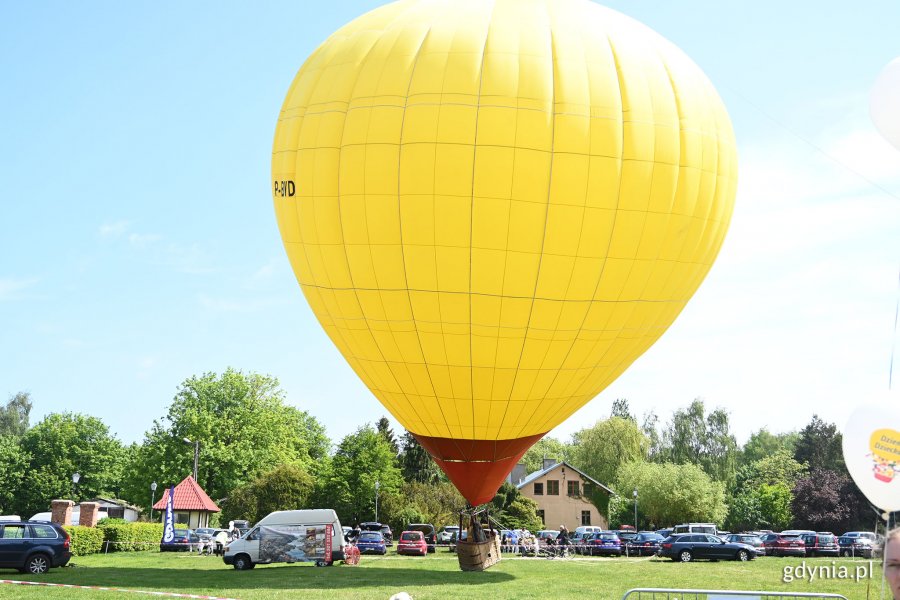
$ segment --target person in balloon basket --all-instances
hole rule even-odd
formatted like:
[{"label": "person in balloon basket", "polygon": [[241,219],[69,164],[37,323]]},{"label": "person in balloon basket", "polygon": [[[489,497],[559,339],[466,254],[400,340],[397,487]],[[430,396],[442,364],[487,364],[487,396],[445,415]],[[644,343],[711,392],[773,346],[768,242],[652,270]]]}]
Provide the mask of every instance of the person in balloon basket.
[{"label": "person in balloon basket", "polygon": [[895,528],[889,532],[885,540],[884,553],[885,568],[884,575],[889,585],[894,600],[900,600],[900,528]]}]

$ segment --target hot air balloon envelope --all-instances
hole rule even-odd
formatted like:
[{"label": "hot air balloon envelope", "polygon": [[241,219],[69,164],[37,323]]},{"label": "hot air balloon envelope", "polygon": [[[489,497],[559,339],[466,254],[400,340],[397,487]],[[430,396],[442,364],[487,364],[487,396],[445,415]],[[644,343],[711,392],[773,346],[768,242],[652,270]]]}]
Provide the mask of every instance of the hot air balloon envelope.
[{"label": "hot air balloon envelope", "polygon": [[725,108],[707,78],[683,53],[639,22],[585,0],[411,0],[392,3],[362,16],[334,33],[303,64],[288,92],[276,128],[272,162],[273,196],[281,235],[297,279],[320,324],[361,379],[398,421],[422,443],[472,504],[486,502],[527,448],[605,388],[665,332],[701,283],[719,251],[731,217],[736,183],[736,145]]}]

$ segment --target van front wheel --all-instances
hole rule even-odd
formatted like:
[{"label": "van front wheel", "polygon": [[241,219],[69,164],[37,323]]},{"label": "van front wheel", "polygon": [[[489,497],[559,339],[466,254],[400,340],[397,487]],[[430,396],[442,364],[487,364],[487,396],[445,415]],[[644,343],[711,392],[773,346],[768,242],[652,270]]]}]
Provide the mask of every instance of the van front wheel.
[{"label": "van front wheel", "polygon": [[250,559],[248,555],[244,554],[240,554],[235,557],[233,565],[236,570],[250,570],[255,566]]}]

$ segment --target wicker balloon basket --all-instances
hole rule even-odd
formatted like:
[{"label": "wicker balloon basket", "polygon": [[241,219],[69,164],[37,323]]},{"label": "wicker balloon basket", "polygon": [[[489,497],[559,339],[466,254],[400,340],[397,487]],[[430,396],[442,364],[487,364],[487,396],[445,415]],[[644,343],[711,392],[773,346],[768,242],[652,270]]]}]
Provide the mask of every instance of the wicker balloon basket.
[{"label": "wicker balloon basket", "polygon": [[458,559],[461,570],[466,571],[483,571],[489,568],[501,560],[501,553],[500,538],[496,531],[488,532],[488,540],[481,542],[470,542],[466,540],[458,541],[457,548]]}]

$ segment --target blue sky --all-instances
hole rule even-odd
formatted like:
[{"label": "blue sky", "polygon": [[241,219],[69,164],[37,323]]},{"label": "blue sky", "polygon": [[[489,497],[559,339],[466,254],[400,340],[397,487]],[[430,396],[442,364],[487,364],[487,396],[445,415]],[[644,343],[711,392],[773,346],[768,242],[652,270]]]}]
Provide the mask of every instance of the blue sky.
[{"label": "blue sky", "polygon": [[[191,375],[233,367],[278,376],[292,403],[315,414],[335,440],[386,413],[347,366],[316,323],[293,276],[279,238],[269,190],[270,152],[277,114],[292,77],[310,52],[340,25],[382,3],[375,1],[233,3],[161,2],[5,3],[0,10],[0,340],[0,401],[20,390],[32,393],[35,421],[50,412],[68,410],[100,416],[123,441],[139,441],[154,419],[163,416],[180,382]],[[882,67],[900,54],[900,4],[886,0],[862,3],[686,0],[605,3],[650,26],[685,50],[716,84],[731,114],[741,155],[740,186],[731,230],[716,266],[673,328],[611,387],[551,433],[562,438],[608,414],[612,399],[625,396],[638,414],[654,409],[663,420],[696,397],[729,410],[740,441],[763,425],[780,432],[804,426],[814,412],[842,426],[855,404],[887,390],[900,266],[900,153],[878,137],[867,116],[867,93]]]}]

